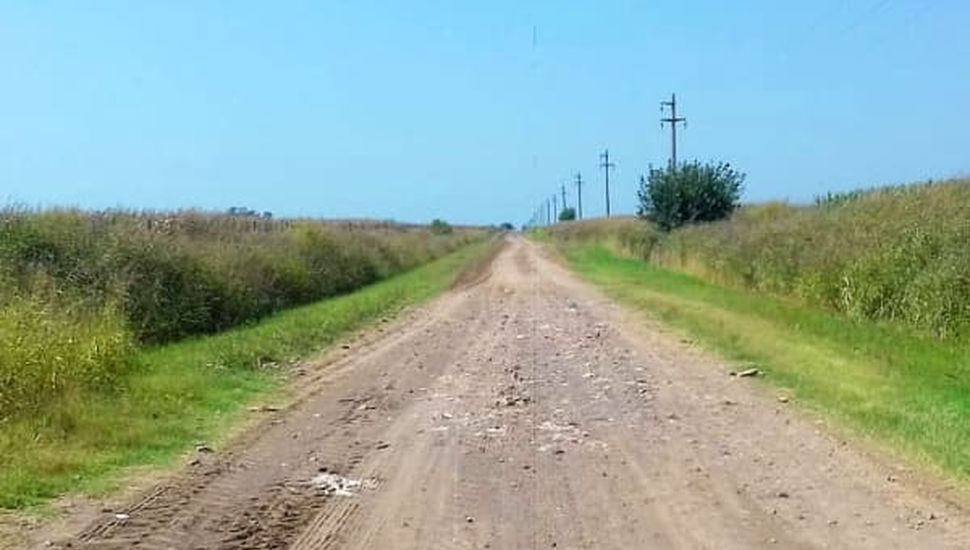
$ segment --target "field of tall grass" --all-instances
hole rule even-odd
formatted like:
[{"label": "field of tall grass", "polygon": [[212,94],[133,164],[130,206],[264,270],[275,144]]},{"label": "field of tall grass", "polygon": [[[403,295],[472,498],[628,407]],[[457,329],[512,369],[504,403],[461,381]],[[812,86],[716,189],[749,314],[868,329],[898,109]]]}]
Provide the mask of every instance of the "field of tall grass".
[{"label": "field of tall grass", "polygon": [[559,224],[551,230],[555,237],[569,241],[599,242],[616,251],[711,282],[769,293],[857,318],[892,322],[946,340],[970,338],[970,180],[959,179],[933,183],[891,187],[827,196],[808,207],[779,203],[744,206],[727,221],[695,225],[664,234],[640,220],[630,218]]},{"label": "field of tall grass", "polygon": [[482,237],[485,231],[469,228],[443,232],[424,227],[365,221],[329,222],[309,220],[278,220],[189,212],[168,214],[63,210],[34,211],[12,208],[0,210],[0,423],[9,418],[40,413],[53,401],[93,389],[111,391],[132,363],[134,350],[252,323],[277,311],[345,293],[421,265]]}]

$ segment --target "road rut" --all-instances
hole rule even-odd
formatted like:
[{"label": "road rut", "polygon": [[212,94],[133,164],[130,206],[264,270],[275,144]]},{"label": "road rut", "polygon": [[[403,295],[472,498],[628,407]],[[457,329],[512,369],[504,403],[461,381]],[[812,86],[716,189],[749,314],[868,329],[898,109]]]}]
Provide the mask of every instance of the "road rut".
[{"label": "road rut", "polygon": [[156,485],[123,508],[102,514],[87,527],[53,546],[79,548],[361,549],[462,548],[700,548],[723,549],[776,548],[970,548],[970,525],[961,507],[934,496],[904,470],[832,435],[806,415],[793,411],[752,380],[727,376],[727,366],[615,305],[550,259],[537,244],[511,236],[481,282],[455,291],[387,326],[384,333],[306,367],[295,404],[281,411],[257,412],[268,417],[228,448],[200,454],[186,470]]}]

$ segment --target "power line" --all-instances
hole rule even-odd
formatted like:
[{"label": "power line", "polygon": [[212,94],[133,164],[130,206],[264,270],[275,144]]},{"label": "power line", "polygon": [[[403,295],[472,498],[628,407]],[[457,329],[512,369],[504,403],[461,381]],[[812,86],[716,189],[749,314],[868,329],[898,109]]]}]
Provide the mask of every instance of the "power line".
[{"label": "power line", "polygon": [[575,177],[575,181],[577,189],[577,201],[578,205],[577,219],[583,219],[582,198],[582,180],[581,173],[577,173]]},{"label": "power line", "polygon": [[610,217],[611,212],[610,203],[609,174],[610,170],[615,167],[615,164],[610,162],[608,148],[600,156],[602,160],[600,166],[604,169],[605,185],[605,195],[606,217]]},{"label": "power line", "polygon": [[677,146],[676,131],[678,123],[683,123],[686,128],[686,117],[678,117],[676,110],[676,96],[672,93],[670,101],[661,101],[661,113],[663,113],[665,108],[670,108],[670,116],[666,118],[660,118],[662,129],[665,123],[669,124],[671,129],[671,156],[670,165],[672,170],[676,170],[677,166]]}]

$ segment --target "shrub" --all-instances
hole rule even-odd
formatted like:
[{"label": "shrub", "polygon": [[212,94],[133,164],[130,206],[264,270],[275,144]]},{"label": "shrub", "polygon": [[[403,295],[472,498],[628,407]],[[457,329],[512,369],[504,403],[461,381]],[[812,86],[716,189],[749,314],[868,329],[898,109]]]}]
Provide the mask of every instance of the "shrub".
[{"label": "shrub", "polygon": [[558,217],[559,221],[571,221],[576,219],[576,210],[570,206],[563,208]]},{"label": "shrub", "polygon": [[452,233],[453,230],[450,224],[443,220],[435,218],[432,222],[430,226],[432,233],[439,235],[446,235]]},{"label": "shrub", "polygon": [[638,195],[640,204],[638,211],[640,216],[650,219],[665,231],[687,224],[714,221],[726,218],[738,207],[745,175],[736,171],[727,163],[702,163],[695,161],[666,169],[651,169],[647,180],[642,179]]}]

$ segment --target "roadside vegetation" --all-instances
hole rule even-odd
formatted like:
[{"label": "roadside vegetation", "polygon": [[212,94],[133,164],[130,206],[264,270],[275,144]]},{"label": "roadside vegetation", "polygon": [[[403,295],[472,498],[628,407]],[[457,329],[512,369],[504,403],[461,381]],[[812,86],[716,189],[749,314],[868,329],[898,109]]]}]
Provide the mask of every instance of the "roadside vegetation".
[{"label": "roadside vegetation", "polygon": [[897,323],[946,341],[970,337],[970,180],[952,180],[943,182],[883,188],[819,198],[814,206],[796,206],[780,202],[742,207],[726,221],[689,225],[666,234],[649,224],[631,218],[560,225],[552,233],[565,240],[605,242],[617,252],[648,260],[653,264],[684,272],[709,282],[754,290],[792,299],[852,317]]},{"label": "roadside vegetation", "polygon": [[636,259],[620,256],[598,244],[578,244],[565,247],[565,256],[575,269],[617,299],[698,339],[702,344],[748,368],[758,368],[786,397],[854,429],[859,434],[949,476],[970,481],[970,396],[970,346],[957,342],[943,342],[896,326],[849,318],[751,291],[716,285]]},{"label": "roadside vegetation", "polygon": [[649,220],[657,227],[666,231],[689,224],[715,221],[727,218],[739,207],[745,174],[737,171],[728,163],[702,163],[697,160],[662,169],[651,169],[646,179],[642,179],[638,191],[639,206],[638,211],[639,216]]},{"label": "roadside vegetation", "polygon": [[454,228],[443,234],[424,228],[387,223],[296,221],[189,213],[173,215],[8,210],[0,213],[0,457],[0,508],[34,504],[73,488],[96,488],[121,466],[166,461],[197,438],[211,437],[245,401],[273,386],[277,377],[267,367],[320,348],[339,334],[377,316],[447,288],[466,264],[483,252],[485,230]]},{"label": "roadside vegetation", "polygon": [[970,180],[955,180],[938,183],[894,187],[820,197],[812,207],[777,203],[742,207],[727,220],[686,226],[666,232],[642,220],[626,218],[557,225],[543,233],[559,244],[571,265],[616,298],[689,333],[718,352],[759,369],[787,395],[875,440],[955,478],[970,479],[970,341]]}]

